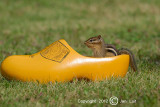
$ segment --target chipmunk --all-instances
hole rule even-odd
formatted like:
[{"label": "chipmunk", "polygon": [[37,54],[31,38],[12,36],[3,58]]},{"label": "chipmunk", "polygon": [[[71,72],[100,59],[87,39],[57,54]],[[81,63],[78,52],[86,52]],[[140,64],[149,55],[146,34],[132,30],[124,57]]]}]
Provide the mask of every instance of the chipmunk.
[{"label": "chipmunk", "polygon": [[115,46],[110,44],[105,44],[104,40],[101,36],[101,35],[98,36],[89,38],[89,39],[84,42],[85,44],[86,45],[90,48],[92,49],[94,56],[95,57],[110,57],[119,55],[124,54],[128,54],[130,57],[130,64],[131,68],[135,71],[137,71],[137,67],[133,53],[128,49],[126,48],[122,48],[118,50],[117,50]]}]

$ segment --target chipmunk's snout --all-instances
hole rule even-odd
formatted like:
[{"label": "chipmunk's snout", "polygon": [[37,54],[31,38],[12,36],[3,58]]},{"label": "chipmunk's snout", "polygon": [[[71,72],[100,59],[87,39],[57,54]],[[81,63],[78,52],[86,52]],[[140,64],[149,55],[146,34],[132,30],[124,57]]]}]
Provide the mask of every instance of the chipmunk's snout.
[{"label": "chipmunk's snout", "polygon": [[85,41],[84,43],[86,46],[87,42],[87,41]]}]

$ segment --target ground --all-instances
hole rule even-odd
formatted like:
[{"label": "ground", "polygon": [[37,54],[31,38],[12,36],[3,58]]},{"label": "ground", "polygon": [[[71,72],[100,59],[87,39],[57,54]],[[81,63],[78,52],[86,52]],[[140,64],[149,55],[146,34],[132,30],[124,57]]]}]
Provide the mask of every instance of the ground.
[{"label": "ground", "polygon": [[[51,84],[25,83],[18,81],[8,81],[0,75],[0,106],[49,106],[66,107],[89,106],[111,106],[111,104],[106,100],[113,96],[117,97],[119,100],[118,106],[124,107],[133,106],[155,107],[160,105],[160,55],[160,0],[84,0],[72,0],[68,1],[64,0],[58,0],[54,1],[48,0],[1,0],[0,3],[0,63],[8,56],[17,54],[19,55],[36,53],[53,42],[59,39],[64,39],[78,52],[83,55],[92,55],[91,50],[86,47],[83,42],[90,37],[95,36],[100,34],[104,38],[106,43],[114,44],[117,48],[126,47],[132,50],[135,55],[139,70],[138,74],[129,69],[129,70],[126,76],[122,78],[94,82],[83,80],[79,81],[75,79],[73,82],[59,83]],[[87,101],[96,100],[97,102],[92,104],[88,103],[83,104],[82,101]]]}]

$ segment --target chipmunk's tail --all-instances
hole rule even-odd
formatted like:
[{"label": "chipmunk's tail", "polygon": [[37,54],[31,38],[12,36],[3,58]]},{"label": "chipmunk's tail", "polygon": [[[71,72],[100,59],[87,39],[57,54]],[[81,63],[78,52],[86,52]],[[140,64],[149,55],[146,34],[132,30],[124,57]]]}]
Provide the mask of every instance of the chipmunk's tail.
[{"label": "chipmunk's tail", "polygon": [[138,71],[137,65],[135,59],[134,54],[131,52],[132,51],[126,48],[121,48],[119,51],[120,56],[122,54],[128,54],[130,57],[130,65],[131,67],[135,72]]}]

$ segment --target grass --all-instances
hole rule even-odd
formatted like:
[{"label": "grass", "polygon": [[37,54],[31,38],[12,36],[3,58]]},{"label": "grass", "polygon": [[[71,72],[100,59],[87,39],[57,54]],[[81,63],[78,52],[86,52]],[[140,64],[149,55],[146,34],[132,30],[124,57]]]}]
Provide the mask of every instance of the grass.
[{"label": "grass", "polygon": [[[125,78],[112,79],[99,82],[88,82],[84,80],[80,81],[75,80],[72,82],[49,84],[25,83],[18,81],[8,81],[0,75],[0,106],[55,106],[59,107],[64,106],[68,107],[87,106],[112,106],[108,103],[98,102],[100,100],[106,100],[115,95],[119,100],[125,100],[128,102],[121,104],[119,101],[118,106],[128,107],[129,106],[155,107],[160,105],[160,74],[159,76],[160,68],[160,27],[160,0],[100,0],[102,1],[94,0],[72,0],[68,1],[62,0],[53,1],[49,0],[38,0],[40,1],[32,0],[1,0],[0,3],[0,63],[8,56],[18,54],[18,55],[25,54],[32,54],[37,52],[57,40],[63,38],[78,52],[84,55],[91,55],[91,50],[86,47],[83,42],[90,37],[101,34],[107,43],[115,44],[119,48],[126,47],[132,50],[136,57],[136,59],[140,73],[133,73],[130,69]],[[97,103],[87,103],[85,104],[77,102],[81,100],[96,100]],[[136,103],[129,103],[129,101],[136,101]]]}]

